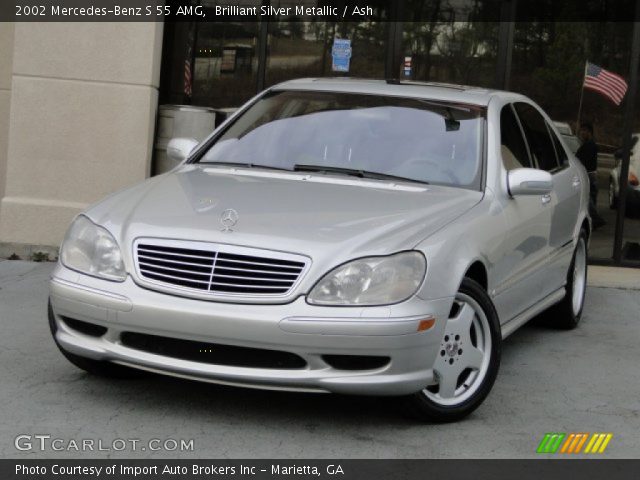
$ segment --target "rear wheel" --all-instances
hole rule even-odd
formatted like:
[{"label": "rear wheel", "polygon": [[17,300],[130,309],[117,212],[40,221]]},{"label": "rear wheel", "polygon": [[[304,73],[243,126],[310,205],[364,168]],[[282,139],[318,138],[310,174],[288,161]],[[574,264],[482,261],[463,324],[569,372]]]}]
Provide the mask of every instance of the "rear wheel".
[{"label": "rear wheel", "polygon": [[455,298],[438,354],[433,367],[438,383],[406,398],[406,406],[411,414],[423,420],[434,422],[449,422],[458,420],[469,414],[481,404],[491,390],[499,369],[501,349],[501,335],[498,317],[492,302],[485,290],[475,281],[465,277]]},{"label": "rear wheel", "polygon": [[57,326],[50,300],[48,306],[48,318],[50,330],[57,347],[67,360],[77,367],[91,374],[111,378],[137,378],[142,376],[143,372],[109,362],[94,360],[71,353],[62,348],[56,338]]},{"label": "rear wheel", "polygon": [[558,328],[565,329],[571,329],[576,328],[580,321],[583,309],[587,280],[587,236],[586,231],[582,229],[578,238],[571,263],[567,274],[566,293],[562,301],[549,309],[545,314],[547,323]]}]

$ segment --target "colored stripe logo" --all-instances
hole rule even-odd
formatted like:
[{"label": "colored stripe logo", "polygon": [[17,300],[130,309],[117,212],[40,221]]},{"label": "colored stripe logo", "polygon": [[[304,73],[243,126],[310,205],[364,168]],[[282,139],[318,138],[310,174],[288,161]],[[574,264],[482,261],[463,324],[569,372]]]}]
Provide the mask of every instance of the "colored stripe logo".
[{"label": "colored stripe logo", "polygon": [[613,436],[613,433],[546,433],[537,448],[536,453],[543,454],[553,454],[557,453],[566,454],[576,454],[580,453],[591,454],[599,454],[604,453]]}]

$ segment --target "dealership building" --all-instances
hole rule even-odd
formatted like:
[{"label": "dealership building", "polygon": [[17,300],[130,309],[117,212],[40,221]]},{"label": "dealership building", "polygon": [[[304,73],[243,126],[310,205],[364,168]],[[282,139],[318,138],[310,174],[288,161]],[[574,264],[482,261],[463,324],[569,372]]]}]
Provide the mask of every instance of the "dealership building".
[{"label": "dealership building", "polygon": [[[595,25],[577,18],[570,22],[541,22],[532,17],[525,2],[510,0],[470,1],[373,1],[373,15],[341,22],[290,17],[266,20],[258,16],[230,16],[215,22],[86,22],[0,23],[0,257],[15,255],[26,259],[40,251],[54,256],[70,220],[86,207],[113,192],[132,185],[171,167],[164,150],[168,138],[189,135],[200,140],[231,112],[264,88],[292,78],[338,76],[458,83],[513,90],[529,95],[557,120],[575,125],[576,115],[595,124],[601,157],[598,173],[600,188],[598,208],[608,223],[594,234],[590,254],[593,262],[640,266],[640,216],[631,205],[623,215],[607,206],[608,181],[617,161],[614,152],[621,143],[625,127],[637,132],[637,108],[612,105],[596,93],[581,88],[585,62],[593,62],[630,80],[633,75],[632,48],[637,48],[633,22],[603,22]],[[223,6],[261,7],[265,5],[323,7],[321,1],[192,1],[208,10]],[[337,58],[341,47],[349,55]]]}]

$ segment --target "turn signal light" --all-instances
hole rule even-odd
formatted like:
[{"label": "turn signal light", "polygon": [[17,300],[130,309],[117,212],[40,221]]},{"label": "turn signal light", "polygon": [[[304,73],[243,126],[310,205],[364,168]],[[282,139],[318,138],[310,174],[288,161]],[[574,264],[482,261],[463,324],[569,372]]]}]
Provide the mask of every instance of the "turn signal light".
[{"label": "turn signal light", "polygon": [[640,183],[638,178],[635,174],[631,173],[629,175],[629,184],[633,186],[638,186]]},{"label": "turn signal light", "polygon": [[420,321],[417,330],[418,332],[423,331],[425,331],[431,328],[432,328],[435,323],[435,319],[433,317],[429,317],[431,318],[424,319]]}]

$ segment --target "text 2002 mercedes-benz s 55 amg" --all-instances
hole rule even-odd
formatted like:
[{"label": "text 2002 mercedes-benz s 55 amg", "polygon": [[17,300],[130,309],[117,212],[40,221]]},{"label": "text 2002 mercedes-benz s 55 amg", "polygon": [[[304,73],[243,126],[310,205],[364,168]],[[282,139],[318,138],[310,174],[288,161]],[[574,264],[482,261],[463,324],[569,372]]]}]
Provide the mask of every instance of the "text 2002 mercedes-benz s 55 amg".
[{"label": "text 2002 mercedes-benz s 55 amg", "polygon": [[308,79],[277,84],[249,102],[200,144],[188,139],[172,139],[168,154],[185,160],[174,170],[112,195],[77,216],[68,230],[50,286],[49,324],[58,347],[74,365],[93,373],[115,376],[143,370],[207,381],[258,388],[406,397],[406,410],[430,421],[454,421],[473,411],[487,396],[498,373],[502,340],[532,317],[548,309],[549,321],[562,329],[576,327],[582,312],[586,281],[586,252],[590,229],[587,173],[560,139],[551,121],[531,100],[517,94],[466,87],[341,79]]}]

